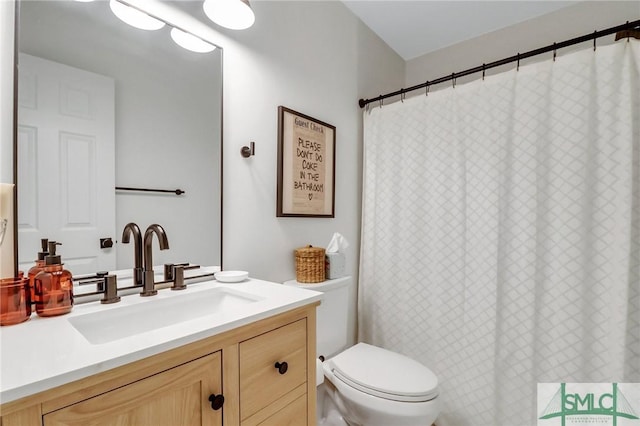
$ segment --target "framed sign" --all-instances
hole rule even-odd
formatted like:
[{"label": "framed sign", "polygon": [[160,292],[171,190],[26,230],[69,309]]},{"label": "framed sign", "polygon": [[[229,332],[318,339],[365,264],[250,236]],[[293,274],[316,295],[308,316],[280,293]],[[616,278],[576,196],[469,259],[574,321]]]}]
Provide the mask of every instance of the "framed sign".
[{"label": "framed sign", "polygon": [[334,217],[335,185],[335,126],[330,125],[282,106],[278,106],[278,174],[277,197],[277,217]]}]

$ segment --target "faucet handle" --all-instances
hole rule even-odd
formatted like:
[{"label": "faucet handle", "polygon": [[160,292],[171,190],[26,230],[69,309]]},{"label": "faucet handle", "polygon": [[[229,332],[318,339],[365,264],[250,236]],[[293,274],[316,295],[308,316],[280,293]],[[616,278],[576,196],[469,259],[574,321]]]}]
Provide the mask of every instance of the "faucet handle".
[{"label": "faucet handle", "polygon": [[187,287],[184,280],[184,266],[180,265],[174,265],[172,268],[173,283],[170,290],[183,290]]},{"label": "faucet handle", "polygon": [[171,281],[174,279],[173,272],[175,267],[180,266],[184,267],[184,269],[190,269],[188,268],[190,264],[187,262],[183,262],[185,263],[165,263],[164,266],[164,281]]},{"label": "faucet handle", "polygon": [[109,304],[119,302],[121,299],[121,297],[117,295],[117,277],[114,275],[107,275],[103,277],[104,279],[104,297],[99,301],[103,304]]}]

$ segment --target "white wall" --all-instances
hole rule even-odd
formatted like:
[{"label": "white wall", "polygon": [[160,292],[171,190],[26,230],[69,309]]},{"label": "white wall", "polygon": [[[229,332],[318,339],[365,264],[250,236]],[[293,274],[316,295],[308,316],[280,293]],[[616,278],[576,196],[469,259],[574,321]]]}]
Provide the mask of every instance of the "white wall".
[{"label": "white wall", "polygon": [[[404,76],[404,61],[374,35],[341,2],[291,2],[260,1],[252,2],[257,22],[248,30],[237,32],[225,31],[224,52],[224,243],[223,252],[225,268],[248,270],[255,277],[278,282],[295,278],[294,249],[310,244],[325,247],[334,232],[339,232],[347,238],[351,245],[347,253],[347,272],[357,280],[360,231],[362,152],[361,123],[362,112],[357,103],[359,98],[400,87]],[[280,104],[336,126],[336,175],[335,218],[276,218],[277,143],[277,108]],[[240,148],[252,140],[256,142],[256,155],[248,160],[239,155]],[[350,335],[355,335],[355,285],[351,302],[354,309],[349,325]]]},{"label": "white wall", "polygon": [[[348,273],[357,273],[357,265],[360,213],[360,182],[361,166],[359,133],[361,126],[361,112],[356,100],[367,90],[385,90],[378,85],[382,80],[390,89],[402,81],[403,64],[400,58],[374,36],[339,2],[269,2],[255,3],[256,24],[248,30],[231,34],[225,49],[224,131],[225,137],[225,222],[224,251],[226,268],[249,268],[254,276],[280,282],[295,277],[293,250],[308,244],[325,247],[334,232],[341,232],[352,244],[348,254]],[[283,105],[336,126],[336,219],[276,218],[277,106]],[[239,156],[239,149],[250,140],[256,141],[256,156],[247,161]],[[367,81],[375,82],[376,88],[367,87]]]},{"label": "white wall", "polygon": [[[255,25],[248,30],[236,31],[209,28],[190,21],[187,17],[177,15],[168,20],[189,29],[224,47],[224,91],[223,122],[224,156],[223,262],[226,269],[247,269],[254,277],[279,282],[295,278],[294,249],[309,244],[325,247],[334,232],[341,232],[351,243],[347,256],[347,270],[357,282],[360,229],[362,154],[362,111],[357,104],[359,98],[396,89],[402,85],[404,78],[404,61],[366,27],[341,3],[336,1],[300,2],[254,1],[252,5],[257,16]],[[336,126],[336,206],[334,219],[276,218],[277,105],[283,105]],[[249,159],[242,158],[239,153],[241,147],[252,140],[256,142],[256,156]],[[355,284],[351,300],[352,313],[348,326],[350,335],[355,337]],[[2,84],[11,84],[3,74],[12,67],[11,63],[2,59]],[[148,2],[158,16],[164,16],[165,8],[157,2]],[[2,38],[3,53],[9,44]],[[12,24],[13,14],[7,21]],[[4,116],[12,111],[2,111]]]},{"label": "white wall", "polygon": [[0,1],[0,116],[0,182],[7,183],[13,182],[13,153],[12,149],[13,143],[13,72],[14,50],[14,2]]},{"label": "white wall", "polygon": [[[640,19],[640,1],[583,1],[554,12],[448,47],[408,61],[406,65],[406,87],[444,76],[515,55],[519,52],[525,52],[566,40],[622,24],[626,22]],[[592,47],[592,41],[557,51],[558,56],[575,49]],[[614,35],[597,39],[598,46],[614,42]],[[551,54],[531,58],[521,64],[553,58]],[[512,64],[487,71],[487,75],[503,71],[516,65]],[[456,81],[460,84],[481,77],[480,73]]]}]

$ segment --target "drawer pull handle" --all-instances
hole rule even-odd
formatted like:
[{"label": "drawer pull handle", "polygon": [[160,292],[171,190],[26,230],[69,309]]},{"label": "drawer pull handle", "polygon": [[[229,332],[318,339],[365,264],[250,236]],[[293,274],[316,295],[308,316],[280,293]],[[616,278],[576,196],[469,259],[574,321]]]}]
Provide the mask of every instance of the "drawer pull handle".
[{"label": "drawer pull handle", "polygon": [[288,365],[287,362],[281,362],[283,363],[277,362],[275,364],[275,368],[279,370],[277,371],[282,375],[286,373],[288,369]]},{"label": "drawer pull handle", "polygon": [[208,398],[211,403],[211,407],[212,409],[217,411],[217,410],[221,409],[224,403],[224,396],[221,394],[218,395],[212,394]]}]

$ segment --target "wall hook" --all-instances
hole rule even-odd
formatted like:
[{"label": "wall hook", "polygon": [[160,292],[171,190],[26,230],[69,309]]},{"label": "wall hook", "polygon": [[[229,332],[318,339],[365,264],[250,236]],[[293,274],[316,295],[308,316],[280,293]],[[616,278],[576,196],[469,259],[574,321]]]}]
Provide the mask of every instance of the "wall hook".
[{"label": "wall hook", "polygon": [[251,141],[249,146],[243,146],[240,151],[243,158],[248,158],[255,155],[255,142]]}]

